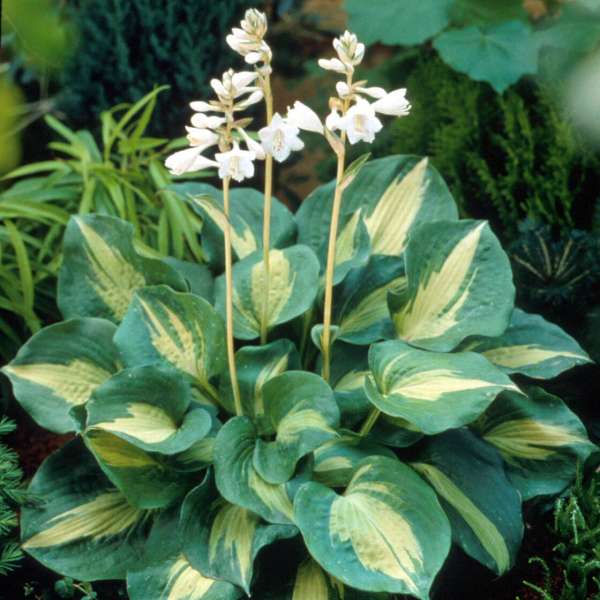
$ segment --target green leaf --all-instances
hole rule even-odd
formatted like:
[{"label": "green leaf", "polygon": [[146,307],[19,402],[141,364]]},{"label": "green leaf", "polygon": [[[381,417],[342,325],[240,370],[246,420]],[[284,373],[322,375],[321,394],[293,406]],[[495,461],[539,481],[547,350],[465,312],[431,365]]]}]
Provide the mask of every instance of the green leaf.
[{"label": "green leaf", "polygon": [[450,9],[454,0],[405,0],[400,7],[396,0],[379,0],[374,6],[361,0],[345,0],[345,8],[348,13],[350,30],[356,33],[359,39],[366,44],[371,44],[379,42],[390,45],[411,45],[420,44],[435,35],[447,26],[450,20]]},{"label": "green leaf", "polygon": [[[281,250],[270,250],[269,293],[266,315],[268,329],[289,321],[302,314],[311,307],[317,294],[319,265],[315,254],[306,246],[297,245]],[[233,268],[233,289],[234,331],[236,339],[253,340],[259,336],[265,298],[266,283],[265,270],[261,252],[257,252],[235,264]],[[223,275],[216,281],[216,305],[221,314],[225,314],[225,279]]]},{"label": "green leaf", "polygon": [[143,257],[136,252],[132,244],[133,226],[116,218],[103,215],[89,215],[82,217],[72,217],[66,228],[64,243],[64,257],[58,280],[58,305],[65,318],[81,316],[103,317],[118,323],[124,316],[135,291],[147,285],[165,284],[184,292],[187,288],[185,281],[178,273],[161,261]]},{"label": "green leaf", "polygon": [[218,494],[211,479],[207,479],[204,483],[192,490],[186,497],[181,510],[180,530],[185,554],[192,566],[211,577],[224,580],[239,586],[250,596],[254,562],[261,549],[278,539],[294,537],[298,532],[295,526],[264,524],[257,514],[223,500]]},{"label": "green leaf", "polygon": [[351,432],[345,432],[339,437],[329,441],[315,449],[314,454],[315,460],[313,474],[314,480],[329,487],[344,487],[348,485],[354,473],[359,462],[371,456],[381,455],[395,458],[395,454],[390,450]]},{"label": "green leaf", "polygon": [[209,578],[193,567],[185,556],[181,553],[151,564],[141,569],[137,568],[128,572],[127,579],[128,597],[132,600],[237,600],[244,595],[242,590],[225,581],[219,581]]},{"label": "green leaf", "polygon": [[[253,456],[257,438],[256,428],[247,417],[235,417],[227,422],[218,433],[214,450],[214,458],[216,485],[222,496],[231,503],[256,513],[269,522],[279,524],[292,524],[292,502],[294,490],[297,486],[294,480],[282,485],[274,485],[267,482],[257,473],[253,465]],[[300,472],[298,476],[299,480],[304,480],[304,473]]]},{"label": "green leaf", "polygon": [[214,302],[214,280],[211,272],[206,265],[177,259],[171,257],[167,257],[162,260],[179,273],[186,281],[189,289],[191,293],[202,298],[211,304]]},{"label": "green leaf", "polygon": [[405,419],[398,417],[393,417],[385,414],[381,414],[370,432],[369,437],[379,443],[396,448],[404,448],[414,444],[423,438],[423,433],[414,425]]},{"label": "green leaf", "polygon": [[34,335],[20,350],[12,362],[2,370],[12,381],[15,398],[39,425],[56,433],[63,433],[76,430],[76,423],[69,414],[72,408],[85,405],[94,390],[120,369],[120,357],[112,339],[116,329],[113,324],[102,319],[85,318],[66,321],[49,326]]},{"label": "green leaf", "polygon": [[[237,351],[235,356],[242,406],[244,414],[251,417],[261,433],[267,425],[262,426],[265,419],[265,401],[263,393],[263,387],[269,380],[285,371],[300,369],[300,358],[297,350],[293,343],[286,339],[280,339],[263,346],[246,346]],[[234,412],[234,404],[230,378],[228,371],[223,377],[219,391],[220,402],[232,413]]]},{"label": "green leaf", "polygon": [[338,437],[336,429],[339,425],[339,411],[330,387],[322,378],[315,374],[301,371],[290,371],[274,377],[265,384],[262,390],[265,408],[265,423],[269,428],[269,433],[275,433],[274,441],[257,440],[253,458],[254,467],[260,476],[266,481],[272,484],[283,484],[293,476],[298,461],[303,457],[325,442]]},{"label": "green leaf", "polygon": [[399,341],[390,341],[373,345],[369,352],[369,364],[373,375],[367,378],[366,389],[370,401],[382,412],[393,417],[400,417],[415,425],[424,433],[434,434],[473,422],[489,406],[501,391],[518,389],[509,378],[480,355],[468,352],[447,354],[429,352],[417,349]]},{"label": "green leaf", "polygon": [[47,458],[34,477],[28,491],[32,496],[42,498],[44,503],[23,506],[22,510],[21,529],[24,550],[47,567],[61,574],[85,581],[123,578],[128,568],[138,565],[140,560],[139,549],[146,537],[146,529],[142,526],[149,514],[128,504],[124,496],[110,483],[80,440],[74,440]]},{"label": "green leaf", "polygon": [[508,374],[521,374],[538,379],[550,379],[575,366],[591,362],[590,358],[577,342],[560,328],[537,315],[529,314],[515,307],[508,329],[499,337],[467,340],[460,349],[481,353],[490,361]]},{"label": "green leaf", "polygon": [[343,283],[334,292],[334,322],[339,326],[338,338],[348,343],[366,345],[387,337],[394,337],[394,330],[389,311],[387,298],[390,291],[398,293],[406,289],[406,280],[403,259],[391,256],[373,256],[365,267],[351,270]]},{"label": "green leaf", "polygon": [[87,406],[88,411],[87,430],[100,430],[111,433],[146,451],[170,455],[186,450],[193,444],[206,436],[212,427],[212,421],[209,413],[197,406],[192,406],[192,395],[190,385],[172,369],[157,365],[128,368],[122,371],[97,388]]},{"label": "green leaf", "polygon": [[450,546],[450,527],[433,491],[412,469],[394,459],[383,457],[371,457],[360,462],[351,481],[342,497],[321,484],[310,482],[301,487],[294,500],[294,519],[313,558],[329,573],[345,584],[362,590],[376,592],[407,593],[422,599],[429,599],[429,591],[434,578],[447,556]]},{"label": "green leaf", "polygon": [[[203,218],[202,240],[211,268],[223,271],[224,266],[224,230],[226,222],[221,191],[205,183],[186,183],[173,185],[168,188],[175,191],[183,198],[191,198],[192,207]],[[232,228],[232,244],[234,256],[238,259],[242,259],[262,248],[262,241],[264,198],[263,193],[250,188],[233,188],[230,192],[230,220]],[[271,217],[271,248],[282,248],[294,242],[296,230],[293,216],[287,208],[273,197]]]},{"label": "green leaf", "polygon": [[405,293],[390,296],[390,309],[398,338],[425,349],[445,352],[453,349],[463,340],[470,335],[500,336],[508,325],[513,308],[515,292],[509,260],[486,222],[463,220],[459,222],[440,222],[424,224],[411,234],[405,258],[408,286]]},{"label": "green leaf", "polygon": [[[398,256],[404,251],[411,230],[419,223],[443,219],[454,220],[458,219],[456,206],[448,188],[439,174],[426,160],[418,157],[397,155],[371,161],[364,166],[344,193],[341,214],[342,223],[360,211],[371,240],[371,253]],[[298,243],[308,245],[318,254],[327,243],[330,225],[335,181],[331,181],[313,191],[302,203],[296,215],[298,226]]]},{"label": "green leaf", "polygon": [[538,45],[530,25],[517,20],[504,22],[486,27],[472,26],[446,31],[436,38],[433,43],[443,60],[454,69],[468,75],[471,79],[488,82],[498,93],[502,93],[524,75],[537,73],[538,67]]},{"label": "green leaf", "polygon": [[575,478],[578,461],[585,461],[589,455],[598,449],[589,440],[584,426],[576,415],[570,411],[561,399],[545,392],[540,388],[532,387],[526,390],[528,396],[512,393],[503,393],[474,426],[483,439],[497,448],[504,458],[510,480],[519,491],[525,501],[541,495],[553,495],[562,492]]},{"label": "green leaf", "polygon": [[142,509],[154,509],[163,508],[172,504],[183,496],[197,481],[192,476],[172,468],[169,458],[155,453],[150,453],[134,445],[115,435],[99,429],[91,429],[86,432],[84,439],[87,447],[93,454],[102,470],[132,506]]},{"label": "green leaf", "polygon": [[521,509],[521,497],[506,476],[502,459],[494,448],[480,440],[466,429],[459,429],[429,439],[419,456],[418,462],[411,464],[435,489],[451,524],[453,539],[466,553],[500,575],[507,571],[514,563],[523,537],[523,523]]},{"label": "green leaf", "polygon": [[225,328],[221,318],[208,302],[193,294],[176,292],[165,286],[142,288],[137,291],[115,335],[115,342],[122,353],[126,366],[134,366],[161,362],[172,366],[192,381],[199,389],[206,403],[214,403],[218,397],[211,380],[226,368],[225,339]]},{"label": "green leaf", "polygon": [[452,22],[482,25],[488,25],[491,23],[517,19],[527,20],[529,16],[526,11],[522,0],[455,0],[452,10]]}]

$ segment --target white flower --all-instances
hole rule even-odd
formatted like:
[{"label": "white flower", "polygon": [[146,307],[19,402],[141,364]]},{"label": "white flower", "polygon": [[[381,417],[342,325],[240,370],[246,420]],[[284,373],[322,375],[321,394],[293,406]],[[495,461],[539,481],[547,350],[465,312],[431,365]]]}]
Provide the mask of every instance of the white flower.
[{"label": "white flower", "polygon": [[210,116],[200,112],[194,114],[191,119],[193,127],[201,129],[216,129],[225,123],[226,119],[224,117]]},{"label": "white flower", "polygon": [[235,143],[233,149],[227,152],[219,153],[214,154],[219,167],[218,175],[222,179],[229,177],[239,182],[254,175],[254,165],[253,161],[256,157],[255,153],[251,151],[242,151]]},{"label": "white flower", "polygon": [[232,49],[245,58],[245,61],[249,64],[254,64],[262,60],[266,64],[270,63],[272,58],[272,54],[269,47],[263,39],[267,31],[267,22],[266,15],[255,9],[250,9],[246,11],[244,20],[241,23],[241,28],[232,28],[232,33],[226,37],[226,42]]},{"label": "white flower", "polygon": [[323,134],[324,131],[323,126],[317,114],[311,109],[300,101],[296,101],[291,109],[288,106],[287,118],[287,122],[303,130]]},{"label": "white flower", "polygon": [[194,147],[179,151],[169,156],[165,161],[165,165],[172,175],[181,175],[185,173],[197,171],[212,167],[219,166],[216,162],[201,155],[203,147]]},{"label": "white flower", "polygon": [[346,73],[347,68],[340,60],[336,58],[330,59],[319,59],[318,62],[319,66],[324,69],[334,71],[340,73]]},{"label": "white flower", "polygon": [[237,111],[246,109],[249,106],[256,103],[261,101],[264,96],[262,90],[255,90],[246,98],[238,102],[234,106],[234,110]]},{"label": "white flower", "polygon": [[340,124],[341,116],[336,109],[332,109],[330,113],[327,117],[325,123],[326,127],[330,130],[333,131],[340,128]]},{"label": "white flower", "polygon": [[398,116],[404,116],[409,114],[411,107],[410,103],[406,98],[406,89],[402,88],[393,91],[387,94],[372,104],[375,111],[385,115]]},{"label": "white flower", "polygon": [[366,88],[362,87],[357,87],[356,91],[362,94],[365,94],[374,98],[379,99],[384,97],[387,93],[384,88],[378,87],[370,87]]},{"label": "white flower", "polygon": [[350,87],[347,83],[340,81],[339,80],[336,84],[336,90],[338,94],[339,97],[343,99],[344,98],[348,96],[352,93],[352,91]]},{"label": "white flower", "polygon": [[237,130],[249,150],[255,153],[256,158],[260,160],[265,160],[265,151],[262,145],[258,142],[250,137],[243,128],[237,128]]},{"label": "white flower", "polygon": [[214,111],[218,109],[209,103],[204,101],[195,101],[190,103],[190,107],[195,111],[205,113],[203,112]]},{"label": "white flower", "polygon": [[270,154],[279,162],[285,161],[289,156],[292,151],[299,151],[305,146],[298,136],[299,128],[295,125],[288,122],[280,116],[278,112],[274,114],[269,126],[262,128],[259,132],[259,136],[265,151]]},{"label": "white flower", "polygon": [[219,137],[216,133],[208,129],[191,127],[185,127],[188,133],[187,138],[191,147],[201,147],[204,149],[218,143]]},{"label": "white flower", "polygon": [[375,110],[371,104],[363,98],[359,98],[357,101],[338,122],[338,128],[346,133],[350,144],[354,144],[361,140],[370,143],[374,141],[375,134],[382,129],[382,124],[375,114]]}]

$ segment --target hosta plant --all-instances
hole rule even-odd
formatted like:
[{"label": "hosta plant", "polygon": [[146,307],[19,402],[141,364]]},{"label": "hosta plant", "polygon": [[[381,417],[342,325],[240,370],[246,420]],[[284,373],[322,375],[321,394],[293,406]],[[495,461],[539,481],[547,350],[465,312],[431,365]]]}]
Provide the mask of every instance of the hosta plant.
[{"label": "hosta plant", "polygon": [[[254,68],[211,81],[217,100],[195,102],[188,148],[168,158],[167,165],[175,174],[215,165],[223,182],[221,189],[198,183],[175,183],[203,219],[203,246],[210,265],[192,269],[139,254],[131,243],[131,227],[113,216],[89,215],[72,218],[66,230],[57,299],[65,320],[36,333],[5,369],[20,403],[40,425],[58,433],[74,432],[75,438],[44,461],[30,487],[46,503],[22,512],[23,549],[56,572],[85,581],[126,577],[131,600],[234,600],[250,594],[257,598],[312,600],[389,598],[395,593],[426,599],[453,543],[498,574],[512,567],[523,535],[522,502],[561,492],[574,478],[576,459],[584,460],[594,449],[580,420],[557,398],[543,391],[542,382],[590,359],[571,337],[540,317],[516,310],[509,260],[486,222],[460,220],[447,186],[425,159],[403,155],[345,165],[346,144],[371,140],[383,126],[377,114],[406,115],[410,108],[403,89],[389,92],[352,79],[365,47],[349,32],[333,42],[337,56],[319,63],[343,75],[325,122],[299,101],[284,116],[272,112],[271,51],[265,41],[266,20],[251,10],[227,40]],[[271,195],[273,165],[301,148],[300,129],[326,136],[338,160],[337,179],[313,191],[295,217]],[[267,124],[254,136],[244,108],[265,100]],[[232,185],[252,176],[261,158],[265,169],[265,193]],[[273,556],[284,554],[284,571],[272,568]]]}]

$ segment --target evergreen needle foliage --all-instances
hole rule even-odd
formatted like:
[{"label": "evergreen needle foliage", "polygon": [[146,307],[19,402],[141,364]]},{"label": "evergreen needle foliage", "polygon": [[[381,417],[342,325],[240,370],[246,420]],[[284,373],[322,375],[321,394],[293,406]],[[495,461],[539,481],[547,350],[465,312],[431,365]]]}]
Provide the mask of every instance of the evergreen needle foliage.
[{"label": "evergreen needle foliage", "polygon": [[[16,507],[24,501],[26,496],[22,483],[23,475],[18,463],[18,456],[15,451],[0,442],[0,576],[5,575],[16,568],[22,556],[22,552],[16,538],[16,531],[18,524]],[[0,420],[0,437],[5,436],[15,430],[15,424],[3,416]]]},{"label": "evergreen needle foliage", "polygon": [[206,90],[211,76],[220,70],[224,47],[224,32],[249,4],[248,0],[168,0],[78,0],[69,3],[72,19],[79,32],[80,44],[66,67],[62,83],[64,91],[61,106],[75,126],[91,127],[98,114],[119,103],[136,101],[155,85],[167,84],[171,88],[158,102],[156,119],[152,125],[152,132],[163,136],[179,130],[180,123],[186,121],[189,115],[188,102]]},{"label": "evergreen needle foliage", "polygon": [[[569,600],[596,599],[600,597],[600,473],[596,472],[585,481],[580,470],[574,486],[569,496],[558,500],[556,504],[552,532],[557,542],[553,550],[554,555],[551,564],[538,557],[534,557],[531,561],[540,564],[544,572],[545,580],[543,589],[526,581],[526,585],[538,592],[543,600]],[[557,595],[553,595],[552,574],[558,571],[562,574],[563,581],[562,586]]]},{"label": "evergreen needle foliage", "polygon": [[518,234],[518,223],[526,218],[552,226],[587,228],[591,220],[596,197],[590,198],[590,191],[600,187],[600,161],[585,147],[546,91],[529,82],[501,95],[497,94],[486,84],[477,83],[451,69],[440,60],[426,54],[407,80],[414,108],[410,119],[397,120],[393,125],[394,151],[429,155],[448,183],[463,213],[478,217],[489,218],[509,240]]}]

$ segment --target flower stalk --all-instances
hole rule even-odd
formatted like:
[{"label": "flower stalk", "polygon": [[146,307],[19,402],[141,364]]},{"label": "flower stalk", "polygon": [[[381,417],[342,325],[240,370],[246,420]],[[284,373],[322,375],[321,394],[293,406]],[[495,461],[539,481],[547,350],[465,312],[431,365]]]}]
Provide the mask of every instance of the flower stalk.
[{"label": "flower stalk", "polygon": [[358,434],[363,437],[369,434],[379,417],[382,411],[374,407],[370,412],[363,424]]},{"label": "flower stalk", "polygon": [[233,290],[232,267],[232,254],[231,235],[230,214],[229,191],[230,177],[224,177],[222,181],[222,185],[224,208],[224,213],[226,218],[224,235],[225,265],[226,297],[226,338],[228,363],[233,394],[235,410],[236,416],[242,416],[243,412],[235,359],[235,354],[233,328]]}]

